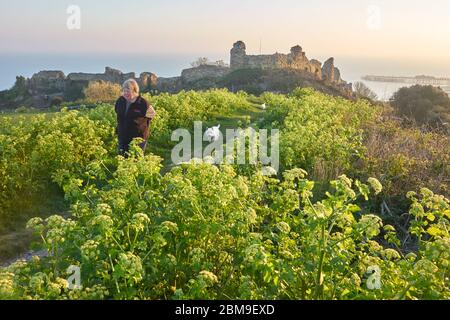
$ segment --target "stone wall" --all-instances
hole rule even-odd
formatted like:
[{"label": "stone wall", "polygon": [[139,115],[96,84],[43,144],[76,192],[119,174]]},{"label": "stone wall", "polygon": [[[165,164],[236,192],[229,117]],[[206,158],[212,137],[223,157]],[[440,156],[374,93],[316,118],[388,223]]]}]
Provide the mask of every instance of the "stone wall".
[{"label": "stone wall", "polygon": [[159,77],[157,81],[157,85],[156,88],[158,91],[167,92],[176,92],[182,89],[182,84],[181,77],[166,77],[168,78],[163,77]]},{"label": "stone wall", "polygon": [[108,67],[106,67],[104,73],[100,74],[100,73],[96,74],[90,73],[70,73],[67,77],[68,80],[75,81],[105,81],[114,83],[121,84],[126,80],[131,78],[137,80],[134,72],[128,73],[123,73],[119,70]]},{"label": "stone wall", "polygon": [[203,65],[196,67],[183,70],[181,74],[181,79],[183,83],[190,83],[205,79],[218,78],[224,76],[230,72],[230,68],[222,66],[210,65]]}]

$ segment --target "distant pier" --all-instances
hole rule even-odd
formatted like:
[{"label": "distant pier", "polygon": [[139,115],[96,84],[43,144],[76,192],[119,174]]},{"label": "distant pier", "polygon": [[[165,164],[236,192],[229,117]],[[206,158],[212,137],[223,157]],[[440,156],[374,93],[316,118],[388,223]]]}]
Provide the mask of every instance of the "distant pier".
[{"label": "distant pier", "polygon": [[428,85],[439,86],[450,86],[450,78],[441,77],[425,76],[406,77],[394,76],[385,76],[367,75],[361,78],[366,81],[383,82],[403,83],[408,84]]}]

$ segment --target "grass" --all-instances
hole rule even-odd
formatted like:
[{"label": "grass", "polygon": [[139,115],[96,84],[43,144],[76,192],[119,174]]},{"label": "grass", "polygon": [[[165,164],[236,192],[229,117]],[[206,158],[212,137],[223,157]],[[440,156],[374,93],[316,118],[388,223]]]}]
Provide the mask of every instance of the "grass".
[{"label": "grass", "polygon": [[[225,138],[226,129],[235,129],[245,127],[248,118],[250,122],[249,126],[256,127],[256,122],[262,118],[262,114],[264,111],[259,107],[262,103],[258,97],[250,96],[248,99],[251,105],[246,108],[243,107],[236,110],[232,113],[225,116],[219,113],[213,114],[212,120],[204,122],[204,127],[212,127],[220,124],[220,130]],[[153,144],[150,137],[149,143],[147,146],[146,153],[152,153],[163,158],[163,168],[162,173],[164,173],[171,169],[173,166],[171,158],[172,145],[165,143],[158,142]],[[203,149],[210,143],[205,141],[203,143]],[[194,154],[193,150],[194,146],[192,140],[192,153]]]},{"label": "grass", "polygon": [[54,186],[49,188],[45,195],[40,195],[30,201],[25,208],[13,215],[20,218],[10,221],[9,226],[2,226],[2,230],[0,233],[0,264],[2,264],[6,261],[17,258],[28,250],[29,250],[31,243],[36,240],[30,231],[26,229],[26,224],[29,219],[33,217],[38,217],[45,218],[51,215],[58,214],[65,216],[68,215],[69,209],[68,203],[64,200],[64,196],[61,190],[56,187],[58,186]]},{"label": "grass", "polygon": [[250,118],[250,123],[254,123],[260,119],[262,115],[263,110],[260,109],[256,103],[252,103],[251,108],[242,108],[238,109],[233,113],[229,115],[225,116],[218,114],[216,114],[213,121],[207,122],[207,125],[210,126],[220,124],[221,126],[220,130],[224,133],[226,129],[234,129],[239,127],[240,125],[245,123],[248,117]]},{"label": "grass", "polygon": [[13,118],[25,117],[25,119],[30,118],[36,115],[42,114],[49,118],[49,119],[58,113],[56,112],[58,111],[50,111],[46,109],[41,110],[37,109],[32,109],[34,110],[29,110],[25,112],[17,112],[9,110],[4,110],[0,112],[0,117],[9,117],[15,119]]}]

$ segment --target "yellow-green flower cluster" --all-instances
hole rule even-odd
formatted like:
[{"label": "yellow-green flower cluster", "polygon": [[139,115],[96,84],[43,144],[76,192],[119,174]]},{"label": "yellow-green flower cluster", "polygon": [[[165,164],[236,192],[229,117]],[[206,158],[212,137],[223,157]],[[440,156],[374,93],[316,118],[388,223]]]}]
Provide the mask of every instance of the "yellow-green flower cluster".
[{"label": "yellow-green flower cluster", "polygon": [[252,208],[248,208],[247,213],[247,221],[251,224],[256,224],[257,222],[257,216],[256,211]]},{"label": "yellow-green flower cluster", "polygon": [[205,252],[203,249],[199,248],[195,248],[190,251],[189,255],[193,263],[199,263],[203,260],[205,256]]},{"label": "yellow-green flower cluster", "polygon": [[53,296],[59,296],[62,292],[68,288],[68,282],[66,279],[58,278],[60,277],[56,278],[54,282],[50,282],[47,286],[48,293]]},{"label": "yellow-green flower cluster", "polygon": [[110,216],[112,214],[112,210],[110,206],[108,204],[104,203],[101,203],[97,205],[95,211],[96,215],[106,215]]},{"label": "yellow-green flower cluster", "polygon": [[14,287],[14,273],[10,272],[4,272],[0,273],[0,299],[6,299],[13,296],[14,292],[13,293]]},{"label": "yellow-green flower cluster", "polygon": [[37,292],[41,291],[44,287],[46,282],[47,276],[47,275],[41,272],[38,272],[31,277],[29,281],[29,286],[36,292]]},{"label": "yellow-green flower cluster", "polygon": [[383,188],[381,183],[375,178],[372,177],[367,180],[367,181],[373,190],[374,190],[375,194],[377,194],[381,193]]},{"label": "yellow-green flower cluster", "polygon": [[287,234],[289,233],[291,229],[289,225],[286,222],[282,221],[277,224],[278,231],[279,230],[283,233]]},{"label": "yellow-green flower cluster", "polygon": [[216,275],[210,271],[202,270],[199,275],[199,278],[203,280],[206,284],[207,286],[211,286],[218,282],[218,279]]},{"label": "yellow-green flower cluster", "polygon": [[81,246],[81,250],[83,257],[84,257],[89,260],[94,260],[99,256],[100,252],[99,248],[98,250],[99,244],[99,243],[93,240],[88,240],[86,243]]},{"label": "yellow-green flower cluster", "polygon": [[41,233],[44,229],[43,219],[39,217],[36,217],[31,219],[27,222],[26,227],[28,229],[34,230],[36,232]]},{"label": "yellow-green flower cluster", "polygon": [[140,282],[143,278],[144,270],[142,264],[141,257],[137,256],[130,252],[125,253],[121,253],[119,256],[119,261],[118,265],[121,271],[124,273],[125,277],[135,282]]},{"label": "yellow-green flower cluster", "polygon": [[178,227],[176,223],[169,221],[164,221],[161,225],[165,231],[170,232],[175,234],[178,230]]},{"label": "yellow-green flower cluster", "polygon": [[382,252],[384,257],[389,260],[397,260],[401,259],[401,256],[398,251],[394,250],[395,249],[387,248],[389,249],[384,249]]},{"label": "yellow-green flower cluster", "polygon": [[111,217],[107,215],[102,214],[94,217],[90,222],[91,226],[100,228],[102,230],[106,230],[110,228],[114,223]]},{"label": "yellow-green flower cluster", "polygon": [[137,231],[143,231],[148,224],[150,223],[150,219],[146,214],[142,213],[138,213],[134,215],[133,216],[131,220],[131,227],[135,229]]},{"label": "yellow-green flower cluster", "polygon": [[109,292],[107,288],[101,285],[94,285],[93,287],[85,288],[81,290],[71,290],[68,295],[70,300],[101,300],[106,298],[109,294]]}]

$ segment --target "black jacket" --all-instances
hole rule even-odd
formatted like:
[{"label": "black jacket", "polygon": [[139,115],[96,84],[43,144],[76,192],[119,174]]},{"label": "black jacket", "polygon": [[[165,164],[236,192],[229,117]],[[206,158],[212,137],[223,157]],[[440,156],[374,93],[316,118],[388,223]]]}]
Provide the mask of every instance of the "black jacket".
[{"label": "black jacket", "polygon": [[115,107],[115,111],[117,115],[117,126],[116,130],[119,140],[122,144],[129,144],[133,138],[143,138],[144,140],[148,140],[150,132],[150,124],[156,113],[153,107],[145,99],[140,96],[136,99],[136,101],[129,106],[128,112],[126,112],[126,100],[122,95],[116,102]]}]

